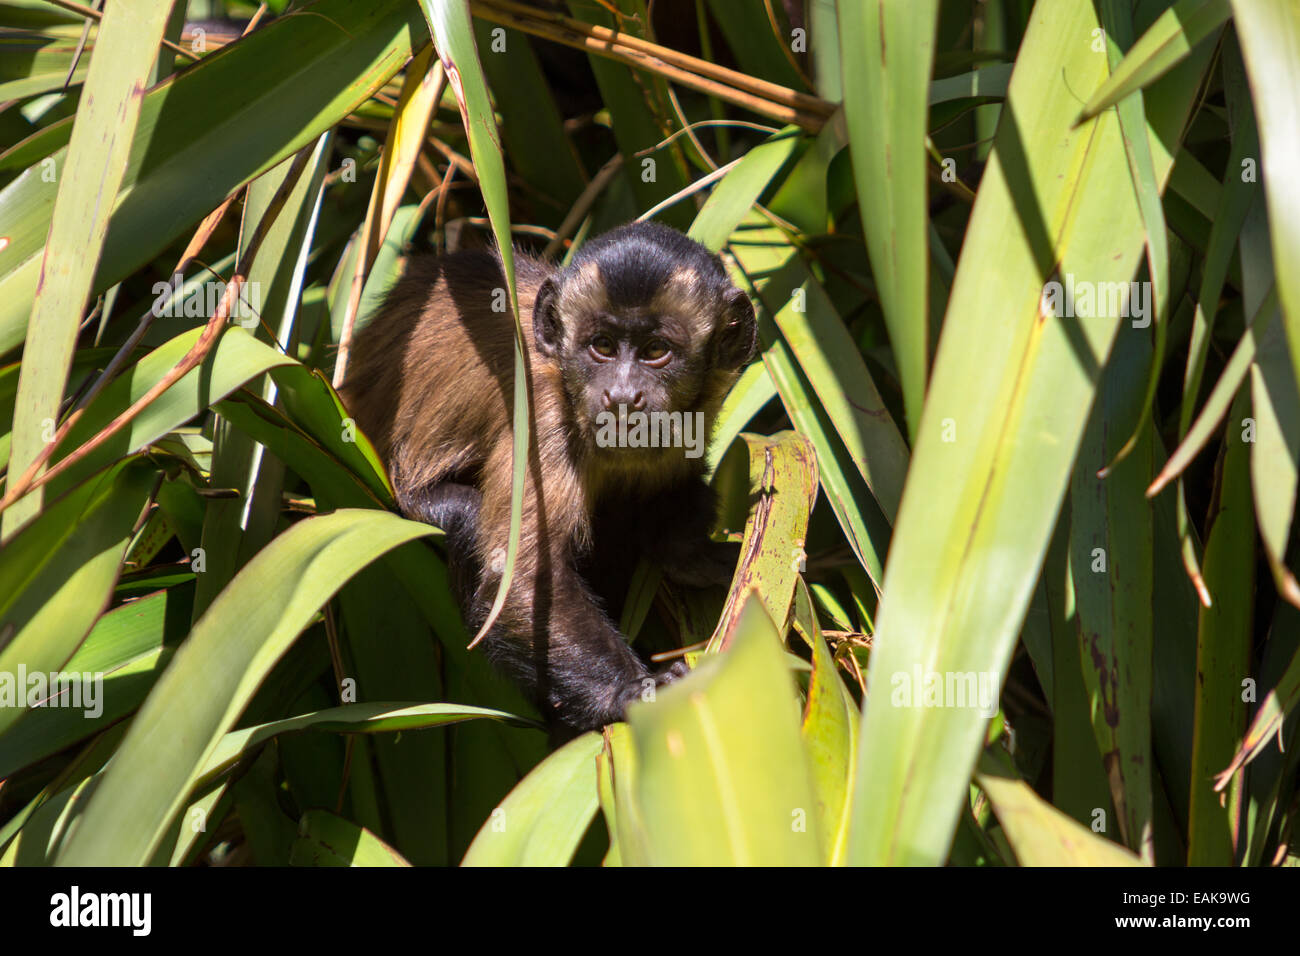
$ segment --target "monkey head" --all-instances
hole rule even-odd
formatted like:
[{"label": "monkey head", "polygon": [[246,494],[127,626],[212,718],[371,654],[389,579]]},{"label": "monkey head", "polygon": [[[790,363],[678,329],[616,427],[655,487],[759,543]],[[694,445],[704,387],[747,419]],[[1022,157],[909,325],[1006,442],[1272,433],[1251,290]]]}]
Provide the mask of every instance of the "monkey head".
[{"label": "monkey head", "polygon": [[703,412],[709,428],[723,397],[739,371],[752,357],[757,339],[754,311],[748,296],[732,284],[720,259],[676,230],[656,223],[636,223],[617,228],[584,245],[568,266],[545,281],[539,289],[533,311],[533,332],[537,350],[559,368],[575,423],[588,442],[594,441],[596,429],[612,415]]}]

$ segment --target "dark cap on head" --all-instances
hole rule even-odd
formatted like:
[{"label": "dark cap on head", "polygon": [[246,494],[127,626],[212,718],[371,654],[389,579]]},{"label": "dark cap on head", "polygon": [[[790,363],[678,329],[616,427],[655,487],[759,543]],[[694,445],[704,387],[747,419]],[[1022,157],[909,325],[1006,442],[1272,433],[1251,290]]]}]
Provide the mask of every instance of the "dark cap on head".
[{"label": "dark cap on head", "polygon": [[701,275],[725,284],[730,282],[720,258],[698,243],[673,228],[654,222],[629,223],[610,231],[583,245],[575,255],[568,268],[575,271],[588,263],[595,263],[601,275],[610,304],[615,307],[633,307],[647,303],[667,284],[674,273],[685,267],[692,268]]}]

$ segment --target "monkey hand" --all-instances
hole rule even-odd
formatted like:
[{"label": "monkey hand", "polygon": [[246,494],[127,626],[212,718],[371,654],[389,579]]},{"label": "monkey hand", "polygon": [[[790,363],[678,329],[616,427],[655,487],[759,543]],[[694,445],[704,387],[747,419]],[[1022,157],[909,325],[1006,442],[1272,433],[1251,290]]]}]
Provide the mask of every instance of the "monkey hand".
[{"label": "monkey hand", "polygon": [[690,673],[690,669],[684,660],[678,660],[662,671],[646,675],[627,682],[620,690],[618,697],[621,718],[625,718],[626,707],[635,701],[651,702],[655,701],[655,693],[658,688],[671,684]]}]

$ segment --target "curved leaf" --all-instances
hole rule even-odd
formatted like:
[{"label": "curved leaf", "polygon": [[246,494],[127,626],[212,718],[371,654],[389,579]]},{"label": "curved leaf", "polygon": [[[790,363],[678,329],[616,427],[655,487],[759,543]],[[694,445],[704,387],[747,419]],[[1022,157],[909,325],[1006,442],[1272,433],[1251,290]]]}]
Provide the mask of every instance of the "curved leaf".
[{"label": "curved leaf", "polygon": [[201,618],[142,707],[79,825],[58,859],[61,865],[139,865],[149,859],[177,811],[183,806],[208,759],[268,673],[317,611],[353,574],[387,551],[430,532],[429,526],[407,521],[385,512],[345,510],[300,521],[277,538],[242,569]]},{"label": "curved leaf", "polygon": [[587,733],[571,741],[539,764],[511,791],[483,825],[462,862],[463,866],[564,866],[570,861],[599,806],[596,758],[603,746],[601,734]]},{"label": "curved leaf", "polygon": [[299,827],[299,835],[292,848],[289,863],[296,866],[401,867],[411,866],[399,853],[368,830],[332,813],[322,810],[311,810],[303,815]]},{"label": "curved leaf", "polygon": [[[733,647],[722,655],[707,655],[689,677],[658,691],[655,701],[630,705],[628,718],[635,744],[636,775],[632,817],[644,836],[638,842],[650,865],[813,865],[825,861],[821,849],[817,802],[801,740],[799,713],[793,684],[778,635],[760,601],[754,597],[742,607]],[[622,839],[625,860],[632,863],[632,840]],[[622,803],[617,803],[621,834],[626,812]]]},{"label": "curved leaf", "polygon": [[1162,14],[1128,51],[1120,63],[1086,103],[1081,115],[1081,121],[1090,118],[1158,79],[1184,59],[1197,44],[1221,28],[1232,13],[1230,0],[1180,0]]},{"label": "curved leaf", "polygon": [[[851,860],[863,863],[937,864],[945,858],[984,731],[982,707],[930,707],[891,701],[897,682],[917,674],[1001,681],[1038,576],[1099,378],[1122,316],[1056,316],[1044,305],[1048,281],[1129,282],[1138,265],[1145,236],[1114,114],[1071,128],[1079,87],[1106,75],[1106,53],[1078,40],[1100,29],[1093,6],[1066,0],[1042,0],[1033,10],[965,239],[890,551],[872,658],[860,755]],[[1148,121],[1161,138],[1175,144],[1195,92],[1184,84],[1148,104]],[[1152,150],[1157,184],[1169,176],[1169,155]]]},{"label": "curved leaf", "polygon": [[[50,422],[57,421],[79,329],[109,225],[110,214],[124,180],[134,132],[139,121],[144,91],[172,6],[172,0],[147,4],[113,4],[105,11],[72,134],[40,260],[17,397],[8,475],[22,475],[45,447]],[[39,509],[51,490],[39,488],[10,507],[0,520],[6,538]]]}]

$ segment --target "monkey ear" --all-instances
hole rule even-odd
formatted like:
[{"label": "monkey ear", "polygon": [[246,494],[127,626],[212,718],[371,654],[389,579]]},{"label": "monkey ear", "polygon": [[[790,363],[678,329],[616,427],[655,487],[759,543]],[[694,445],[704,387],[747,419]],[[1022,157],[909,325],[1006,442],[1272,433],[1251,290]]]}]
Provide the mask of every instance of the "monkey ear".
[{"label": "monkey ear", "polygon": [[533,309],[533,330],[535,343],[539,352],[549,357],[557,354],[562,344],[563,336],[563,325],[557,309],[558,291],[554,278],[547,278],[539,288]]},{"label": "monkey ear", "polygon": [[727,293],[724,324],[718,334],[716,361],[718,367],[734,370],[744,367],[753,357],[757,341],[757,327],[753,305],[747,294],[734,287]]}]

